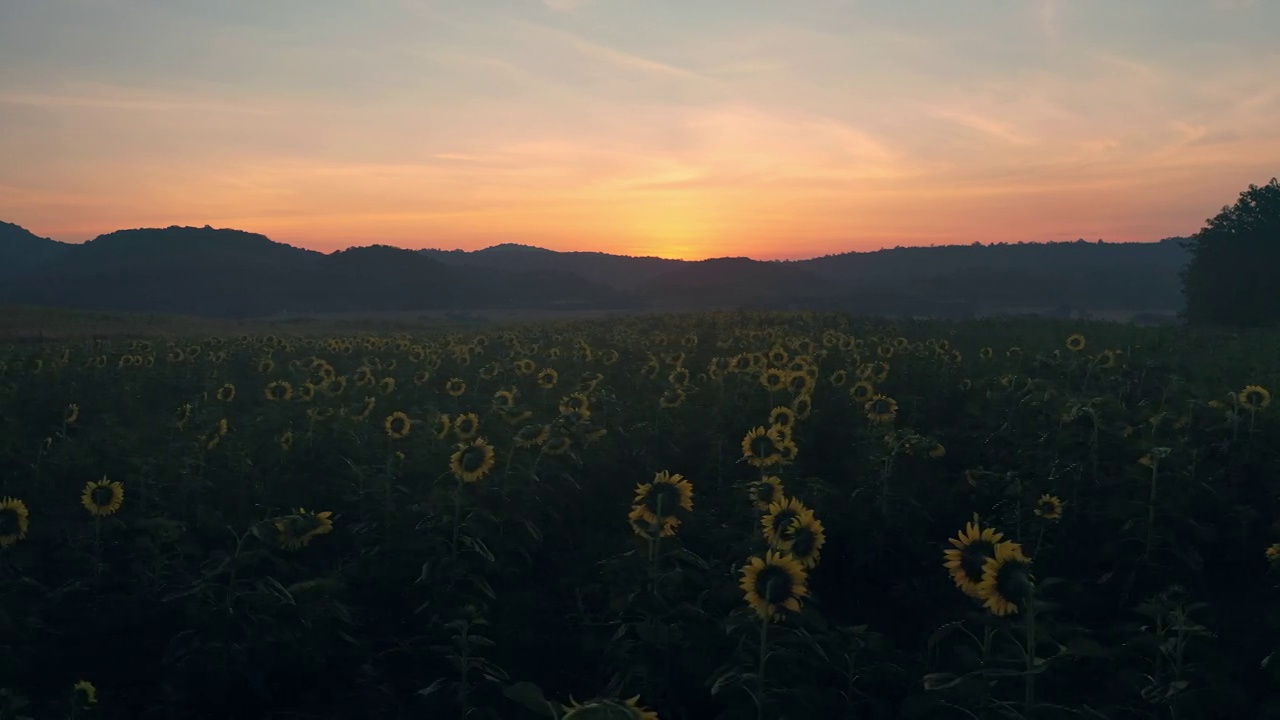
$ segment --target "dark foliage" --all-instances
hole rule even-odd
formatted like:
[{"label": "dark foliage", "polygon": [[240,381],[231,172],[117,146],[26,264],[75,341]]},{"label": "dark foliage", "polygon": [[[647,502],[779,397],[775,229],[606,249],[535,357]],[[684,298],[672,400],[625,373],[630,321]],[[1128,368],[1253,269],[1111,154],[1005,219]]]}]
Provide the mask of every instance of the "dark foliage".
[{"label": "dark foliage", "polygon": [[1189,240],[1190,261],[1181,275],[1186,303],[1184,314],[1188,321],[1248,327],[1268,326],[1280,323],[1280,285],[1275,282],[1275,269],[1280,263],[1280,182],[1274,177],[1265,186],[1249,185],[1234,206],[1226,206]]}]

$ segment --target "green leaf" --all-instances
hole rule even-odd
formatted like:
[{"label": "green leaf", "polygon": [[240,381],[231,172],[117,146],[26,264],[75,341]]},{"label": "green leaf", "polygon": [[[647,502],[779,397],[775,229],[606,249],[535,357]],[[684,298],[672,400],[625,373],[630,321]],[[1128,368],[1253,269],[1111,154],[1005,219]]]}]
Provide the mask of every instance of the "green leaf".
[{"label": "green leaf", "polygon": [[559,718],[559,713],[555,706],[545,698],[540,688],[534,683],[522,681],[503,687],[503,694],[509,699],[536,713],[553,718]]}]

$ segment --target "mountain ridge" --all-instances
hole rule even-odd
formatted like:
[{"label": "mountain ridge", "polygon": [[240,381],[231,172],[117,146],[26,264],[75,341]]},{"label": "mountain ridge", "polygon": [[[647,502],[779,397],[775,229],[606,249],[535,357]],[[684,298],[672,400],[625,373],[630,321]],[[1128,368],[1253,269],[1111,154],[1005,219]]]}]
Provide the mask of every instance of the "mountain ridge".
[{"label": "mountain ridge", "polygon": [[1027,308],[1059,314],[1117,310],[1169,314],[1181,307],[1179,272],[1188,259],[1180,237],[1145,243],[1089,241],[1003,243],[902,247],[831,254],[800,260],[757,260],[740,256],[691,260],[617,255],[595,251],[561,251],[517,243],[501,243],[477,250],[407,249],[377,243],[324,253],[275,241],[262,234],[227,228],[180,226],[118,230],[82,243],[65,243],[42,237],[11,223],[0,223],[0,303],[47,305],[102,310],[157,311],[195,315],[242,317],[288,312],[476,310],[516,307],[542,309],[692,310],[736,307],[846,310],[882,314],[923,314],[961,317]]}]

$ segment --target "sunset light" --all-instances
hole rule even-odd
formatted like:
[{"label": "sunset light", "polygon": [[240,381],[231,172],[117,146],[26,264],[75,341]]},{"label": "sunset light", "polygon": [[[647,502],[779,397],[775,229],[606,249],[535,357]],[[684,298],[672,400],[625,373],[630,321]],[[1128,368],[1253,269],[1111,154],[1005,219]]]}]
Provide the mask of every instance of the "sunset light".
[{"label": "sunset light", "polygon": [[1116,4],[1046,0],[958,2],[625,2],[621,0],[322,2],[127,3],[51,0],[3,3],[0,52],[0,217],[59,240],[80,241],[120,228],[207,224],[264,233],[275,240],[326,251],[361,244],[474,249],[503,242],[693,259],[727,255],[788,259],[898,245],[1077,239],[1150,240],[1190,233],[1249,182],[1266,182],[1280,157],[1280,56],[1272,42],[1280,5],[1264,2],[1197,0]]}]

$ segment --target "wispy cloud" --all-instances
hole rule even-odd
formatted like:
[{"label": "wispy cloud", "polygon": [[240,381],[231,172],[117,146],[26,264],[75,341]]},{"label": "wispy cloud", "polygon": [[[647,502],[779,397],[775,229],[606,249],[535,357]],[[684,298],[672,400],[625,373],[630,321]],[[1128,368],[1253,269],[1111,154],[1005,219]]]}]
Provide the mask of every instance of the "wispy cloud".
[{"label": "wispy cloud", "polygon": [[20,105],[58,109],[63,108],[77,108],[153,112],[198,113],[225,113],[251,115],[274,115],[278,110],[260,105],[218,101],[206,98],[150,92],[127,88],[102,85],[90,85],[82,87],[73,87],[62,93],[34,92],[0,92],[0,104]]},{"label": "wispy cloud", "polygon": [[542,0],[542,3],[548,8],[554,11],[564,13],[573,13],[582,8],[595,4],[596,0]]},{"label": "wispy cloud", "polygon": [[701,78],[695,72],[647,57],[591,41],[575,33],[545,25],[527,21],[521,21],[515,24],[526,32],[537,34],[544,38],[562,43],[589,59],[607,63],[620,67],[666,76],[690,79]]}]

